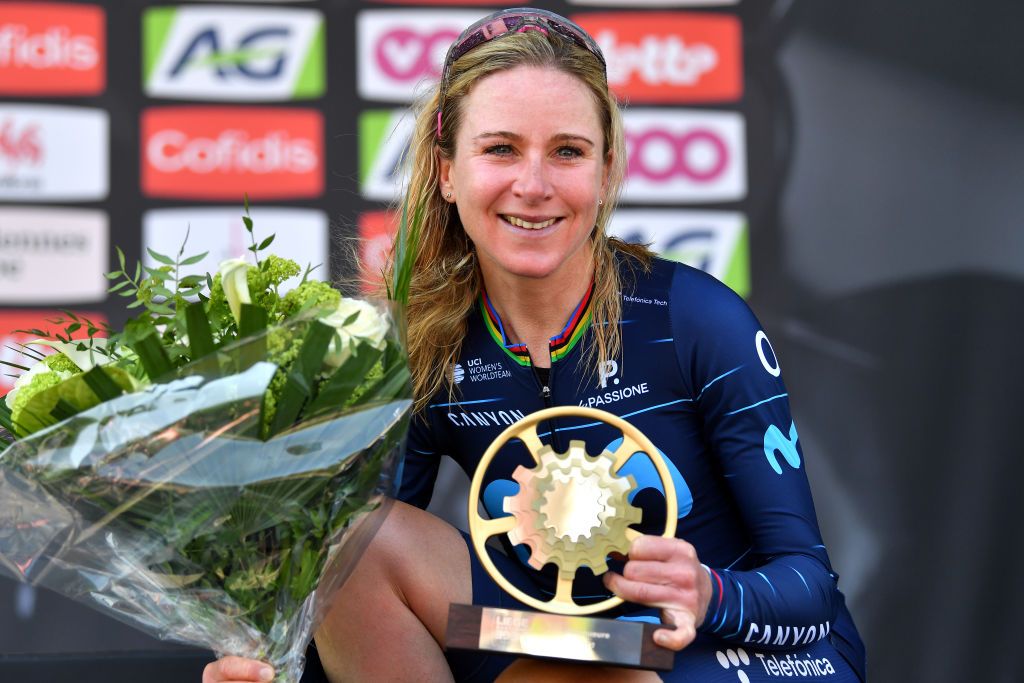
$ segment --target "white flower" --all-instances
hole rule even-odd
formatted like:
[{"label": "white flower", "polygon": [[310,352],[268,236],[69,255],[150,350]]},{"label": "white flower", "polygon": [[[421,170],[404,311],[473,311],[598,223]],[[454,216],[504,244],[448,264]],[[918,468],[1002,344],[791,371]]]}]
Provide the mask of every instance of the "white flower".
[{"label": "white flower", "polygon": [[[29,370],[22,373],[17,379],[12,389],[6,394],[5,399],[8,408],[13,409],[16,395],[19,389],[31,382],[33,378],[39,375],[54,372],[46,363],[39,361],[32,366]],[[61,379],[65,379],[72,374],[66,371],[59,372]]]},{"label": "white flower", "polygon": [[242,257],[224,260],[219,266],[219,272],[225,297],[235,321],[240,323],[241,305],[251,303],[247,280],[247,271],[251,266]]},{"label": "white flower", "polygon": [[[343,364],[351,354],[353,345],[358,342],[366,342],[378,349],[383,349],[388,328],[388,321],[373,305],[363,300],[343,297],[335,310],[328,315],[320,318],[323,323],[336,328],[336,333],[330,344],[327,355],[324,360],[325,364],[331,367],[337,367]],[[354,316],[353,320],[346,325],[345,322]]]}]

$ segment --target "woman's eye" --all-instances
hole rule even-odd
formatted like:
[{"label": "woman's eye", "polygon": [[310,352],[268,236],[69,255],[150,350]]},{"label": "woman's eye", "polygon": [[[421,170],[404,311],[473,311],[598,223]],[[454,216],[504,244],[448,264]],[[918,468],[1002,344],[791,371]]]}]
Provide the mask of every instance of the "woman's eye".
[{"label": "woman's eye", "polygon": [[500,144],[496,145],[493,145],[485,149],[485,153],[489,154],[506,155],[511,153],[511,146],[506,144]]},{"label": "woman's eye", "polygon": [[581,157],[583,153],[582,150],[576,147],[566,146],[567,147],[562,147],[557,150],[557,155],[562,158],[567,159],[573,159]]}]

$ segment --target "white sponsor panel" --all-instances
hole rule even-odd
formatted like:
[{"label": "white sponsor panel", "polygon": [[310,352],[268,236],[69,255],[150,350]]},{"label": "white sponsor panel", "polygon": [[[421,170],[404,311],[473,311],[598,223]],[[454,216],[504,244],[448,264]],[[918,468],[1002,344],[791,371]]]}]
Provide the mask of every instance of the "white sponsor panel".
[{"label": "white sponsor panel", "polygon": [[[322,91],[322,83],[300,83],[307,60],[320,58],[310,53],[323,22],[322,13],[310,9],[210,7],[190,6],[173,8],[161,7],[150,10],[173,18],[161,45],[151,48],[159,51],[146,80],[145,91],[152,97],[183,98],[202,100],[271,101],[292,99],[298,90],[311,90],[313,96]],[[147,30],[146,40],[157,40],[160,32]]]},{"label": "white sponsor panel", "polygon": [[374,149],[369,149],[365,152],[369,157],[361,183],[363,196],[369,199],[381,201],[391,201],[399,197],[400,190],[408,181],[408,166],[404,163],[405,155],[409,148],[415,122],[413,117],[407,109],[364,112],[362,116],[372,120],[371,126],[374,130]]},{"label": "white sponsor panel", "polygon": [[614,214],[608,226],[609,233],[632,243],[649,243],[652,249],[666,258],[684,263],[705,271],[724,282],[733,264],[733,260],[747,229],[746,217],[740,212],[684,210],[635,210],[623,209]]},{"label": "white sponsor panel", "polygon": [[437,81],[441,74],[445,55],[450,45],[467,26],[486,15],[480,12],[432,10],[367,10],[357,15],[357,80],[358,94],[365,99],[392,102],[412,102],[428,85]]},{"label": "white sponsor panel", "polygon": [[[147,248],[172,257],[177,255],[187,234],[188,238],[184,253],[185,257],[209,252],[200,263],[182,268],[182,275],[208,273],[217,274],[219,264],[226,259],[244,257],[252,264],[251,239],[242,222],[243,212],[236,207],[158,209],[146,212],[143,219],[143,263],[150,266],[159,265],[149,255]],[[329,279],[329,239],[328,220],[325,212],[309,209],[268,207],[250,207],[257,242],[274,233],[274,242],[263,254],[270,253],[293,260],[304,270],[307,265],[321,265],[309,277],[322,280]],[[281,294],[299,283],[301,275],[283,283]]]},{"label": "white sponsor panel", "polygon": [[0,104],[0,200],[33,201],[84,201],[105,199],[109,191],[109,114],[104,110],[74,107],[16,104]]},{"label": "white sponsor panel", "polygon": [[103,211],[53,208],[0,207],[0,303],[7,305],[32,305],[41,304],[58,306],[105,301],[108,282],[104,275],[108,270],[108,217]]},{"label": "white sponsor panel", "polygon": [[589,6],[607,6],[622,7],[628,4],[629,8],[638,7],[655,7],[674,8],[732,5],[739,4],[740,0],[630,0],[627,4],[626,0],[568,0],[569,4]]},{"label": "white sponsor panel", "polygon": [[627,151],[627,176],[622,198],[623,202],[665,203],[734,201],[743,199],[747,192],[747,175],[745,123],[741,113],[720,111],[639,108],[626,111],[624,115]]}]

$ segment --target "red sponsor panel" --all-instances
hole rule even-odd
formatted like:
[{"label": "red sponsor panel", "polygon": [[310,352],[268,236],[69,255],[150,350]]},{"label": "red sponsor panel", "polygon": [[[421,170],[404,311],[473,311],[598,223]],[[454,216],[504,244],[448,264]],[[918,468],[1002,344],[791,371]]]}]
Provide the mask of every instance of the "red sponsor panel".
[{"label": "red sponsor panel", "polygon": [[364,293],[373,293],[381,284],[381,274],[386,263],[399,222],[398,213],[391,211],[362,212],[358,220],[360,244],[361,279]]},{"label": "red sponsor panel", "polygon": [[238,201],[246,193],[253,201],[318,197],[324,189],[324,154],[322,113],[311,109],[240,107],[163,107],[144,110],[141,119],[141,187],[145,195],[155,197]]},{"label": "red sponsor panel", "polygon": [[[444,0],[443,6],[499,6],[504,7],[509,4],[504,0]],[[439,7],[437,0],[369,0],[374,4],[401,5],[417,5],[424,6]],[[520,0],[515,6],[526,6],[532,4],[528,1]]]},{"label": "red sponsor panel", "polygon": [[575,15],[573,19],[593,36],[606,56],[610,87],[621,100],[634,103],[684,103],[733,101],[741,98],[743,91],[742,31],[739,19],[734,15],[682,12],[656,13],[602,13]]},{"label": "red sponsor panel", "polygon": [[0,95],[94,95],[104,92],[106,81],[106,58],[105,13],[101,7],[93,5],[33,2],[0,3]]},{"label": "red sponsor panel", "polygon": [[[30,340],[39,339],[38,335],[15,331],[35,329],[62,334],[65,326],[54,324],[50,321],[60,318],[67,318],[67,314],[57,311],[9,310],[0,312],[0,360],[28,367],[36,361],[19,353],[19,344],[23,344]],[[0,395],[6,394],[13,386],[21,370],[4,365],[0,375]],[[79,311],[75,313],[81,320],[85,318],[97,325],[108,322],[102,313]],[[87,338],[87,329],[84,325],[70,336],[75,339]],[[53,351],[46,347],[34,346],[41,354],[47,355]],[[95,336],[106,336],[100,333]]]}]

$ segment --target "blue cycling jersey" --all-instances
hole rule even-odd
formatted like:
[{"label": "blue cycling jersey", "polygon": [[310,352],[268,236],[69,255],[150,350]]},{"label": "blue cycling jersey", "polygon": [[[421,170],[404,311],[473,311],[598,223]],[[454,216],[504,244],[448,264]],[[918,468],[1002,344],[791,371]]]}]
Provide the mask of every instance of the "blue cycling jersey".
[{"label": "blue cycling jersey", "polygon": [[[648,273],[623,256],[622,355],[597,367],[586,351],[590,323],[590,291],[579,304],[562,333],[551,340],[551,369],[545,386],[530,364],[528,349],[507,339],[500,318],[483,293],[472,315],[453,374],[454,396],[443,389],[412,424],[399,497],[423,508],[429,503],[441,455],[449,455],[471,476],[486,448],[506,427],[534,411],[550,406],[575,405],[604,409],[631,422],[657,446],[670,465],[678,503],[677,537],[690,541],[712,576],[713,595],[700,634],[728,645],[760,650],[797,651],[827,638],[863,679],[864,648],[846,608],[818,528],[797,428],[792,418],[778,360],[761,326],[742,299],[712,277],[694,268],[656,259]],[[636,453],[619,472],[637,480],[630,502],[644,511],[640,531],[660,534],[664,521],[663,487],[648,457]],[[584,440],[591,455],[616,448],[620,433],[609,425],[574,418],[556,420],[538,428],[541,439],[563,453],[571,440]],[[502,500],[519,489],[510,475],[518,465],[533,466],[523,446],[513,440],[502,449],[485,475],[482,502],[491,517],[503,516]],[[603,590],[596,580],[576,594]],[[544,593],[545,574],[531,571]]]}]

